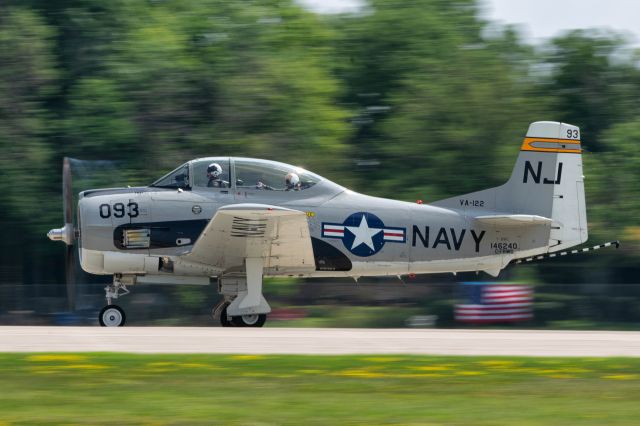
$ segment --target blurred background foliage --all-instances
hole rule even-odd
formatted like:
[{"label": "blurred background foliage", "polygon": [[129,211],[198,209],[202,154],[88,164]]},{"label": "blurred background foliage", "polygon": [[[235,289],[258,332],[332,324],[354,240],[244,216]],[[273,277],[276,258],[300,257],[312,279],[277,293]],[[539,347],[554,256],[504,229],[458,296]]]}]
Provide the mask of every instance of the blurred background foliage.
[{"label": "blurred background foliage", "polygon": [[[1,283],[62,283],[63,246],[46,241],[45,231],[62,223],[61,166],[63,156],[107,162],[89,181],[96,186],[145,185],[183,162],[199,156],[240,155],[267,158],[301,165],[360,192],[389,197],[428,202],[498,184],[507,179],[529,122],[560,119],[582,127],[591,243],[621,238],[623,249],[582,260],[581,269],[569,260],[557,267],[531,266],[511,274],[542,282],[637,282],[640,236],[637,214],[640,203],[640,71],[638,50],[620,34],[585,30],[570,31],[542,45],[525,44],[516,29],[483,20],[475,0],[370,0],[362,13],[326,16],[309,12],[290,0],[240,1],[200,0],[165,1],[11,0],[0,2],[0,173],[6,185],[0,195],[0,222],[5,230],[0,261]],[[87,179],[92,167],[78,164]],[[184,293],[190,304],[201,296]]]}]

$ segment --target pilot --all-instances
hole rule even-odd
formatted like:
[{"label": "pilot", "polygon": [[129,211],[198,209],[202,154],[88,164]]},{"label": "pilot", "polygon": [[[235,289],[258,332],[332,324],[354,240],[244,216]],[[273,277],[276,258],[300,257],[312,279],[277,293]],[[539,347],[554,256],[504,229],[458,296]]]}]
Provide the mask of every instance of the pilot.
[{"label": "pilot", "polygon": [[208,180],[207,187],[220,188],[228,188],[230,183],[221,179],[222,173],[222,167],[217,163],[211,163],[207,168],[207,174]]},{"label": "pilot", "polygon": [[286,175],[285,180],[285,190],[288,191],[292,190],[296,190],[296,191],[301,189],[301,185],[299,177],[296,173],[291,172]]}]

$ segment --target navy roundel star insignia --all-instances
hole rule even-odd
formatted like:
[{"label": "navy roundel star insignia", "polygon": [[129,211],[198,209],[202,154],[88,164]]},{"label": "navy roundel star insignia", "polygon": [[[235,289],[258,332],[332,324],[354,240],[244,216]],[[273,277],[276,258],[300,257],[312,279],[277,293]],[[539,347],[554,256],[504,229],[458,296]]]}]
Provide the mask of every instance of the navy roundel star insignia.
[{"label": "navy roundel star insignia", "polygon": [[342,239],[343,244],[349,251],[355,255],[363,257],[371,256],[379,252],[383,247],[386,242],[406,243],[406,228],[392,227],[385,226],[381,219],[372,213],[362,212],[351,214],[342,224],[334,223],[322,223],[322,237]]}]

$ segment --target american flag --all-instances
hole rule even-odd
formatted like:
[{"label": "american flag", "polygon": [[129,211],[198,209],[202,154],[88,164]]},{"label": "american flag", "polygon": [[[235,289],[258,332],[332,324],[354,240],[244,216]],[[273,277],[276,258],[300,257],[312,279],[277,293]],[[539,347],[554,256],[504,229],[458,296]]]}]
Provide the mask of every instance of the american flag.
[{"label": "american flag", "polygon": [[455,319],[460,322],[478,324],[513,322],[526,321],[533,318],[532,308],[533,296],[532,286],[508,284],[467,282],[462,284],[462,290],[466,299],[464,303],[455,305]]}]

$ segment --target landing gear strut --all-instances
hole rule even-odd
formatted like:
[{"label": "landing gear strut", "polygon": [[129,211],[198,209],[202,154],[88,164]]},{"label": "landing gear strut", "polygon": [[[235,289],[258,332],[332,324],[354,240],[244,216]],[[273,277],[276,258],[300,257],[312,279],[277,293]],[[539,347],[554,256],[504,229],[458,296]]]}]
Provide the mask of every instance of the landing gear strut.
[{"label": "landing gear strut", "polygon": [[231,274],[220,276],[218,282],[218,291],[224,298],[213,310],[213,318],[219,318],[223,327],[233,326],[238,327],[262,327],[266,320],[267,314],[271,312],[271,308],[262,294],[264,259],[259,257],[248,257],[244,259],[245,272],[238,274]]},{"label": "landing gear strut", "polygon": [[108,304],[101,310],[98,318],[100,326],[107,327],[119,327],[125,325],[126,317],[124,310],[119,306],[112,303],[112,300],[126,295],[130,292],[124,284],[120,280],[119,276],[114,276],[114,283],[105,287],[105,297]]}]

